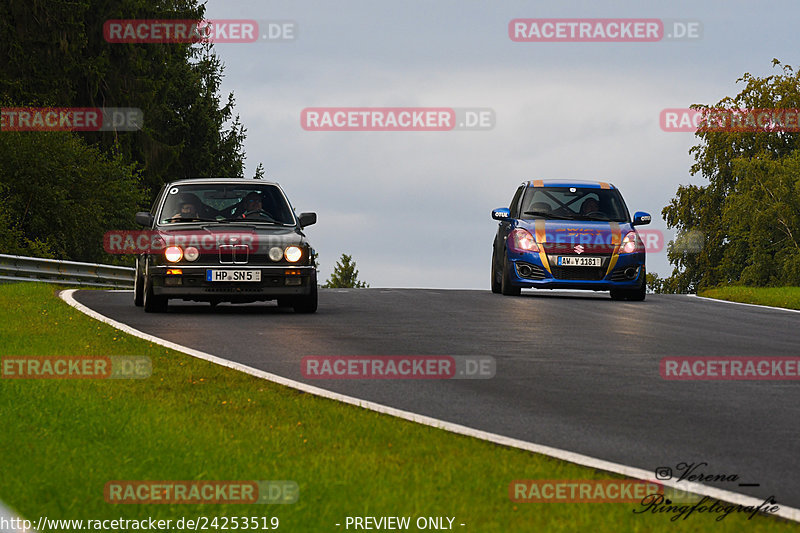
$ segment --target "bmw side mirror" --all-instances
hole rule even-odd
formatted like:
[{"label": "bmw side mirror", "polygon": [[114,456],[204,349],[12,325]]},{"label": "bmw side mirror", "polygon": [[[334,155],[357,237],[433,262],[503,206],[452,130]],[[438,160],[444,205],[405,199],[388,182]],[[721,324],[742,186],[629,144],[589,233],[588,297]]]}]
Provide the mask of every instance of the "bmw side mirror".
[{"label": "bmw side mirror", "polygon": [[317,221],[317,216],[315,212],[304,212],[299,214],[298,218],[300,226],[303,227],[309,226],[315,224]]},{"label": "bmw side mirror", "polygon": [[153,222],[154,218],[149,212],[137,212],[135,215],[135,221],[139,224],[146,227],[151,227]]},{"label": "bmw side mirror", "polygon": [[510,220],[511,218],[510,210],[507,208],[498,208],[493,210],[491,215],[493,219],[502,221],[505,220]]},{"label": "bmw side mirror", "polygon": [[636,212],[634,216],[632,224],[633,226],[650,224],[651,220],[651,214],[644,212]]}]

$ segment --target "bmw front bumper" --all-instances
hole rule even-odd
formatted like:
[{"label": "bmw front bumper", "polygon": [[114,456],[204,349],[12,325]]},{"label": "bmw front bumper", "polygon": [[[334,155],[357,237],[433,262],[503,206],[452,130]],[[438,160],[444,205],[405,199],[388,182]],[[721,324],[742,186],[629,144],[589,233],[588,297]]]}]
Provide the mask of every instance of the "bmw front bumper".
[{"label": "bmw front bumper", "polygon": [[[311,294],[312,285],[316,283],[316,272],[314,266],[269,266],[227,265],[223,266],[197,265],[189,266],[181,265],[169,266],[150,266],[149,270],[154,294],[171,298],[200,301],[251,301],[268,300],[288,296],[301,296]],[[208,281],[207,270],[250,271],[260,271],[260,281]]]}]

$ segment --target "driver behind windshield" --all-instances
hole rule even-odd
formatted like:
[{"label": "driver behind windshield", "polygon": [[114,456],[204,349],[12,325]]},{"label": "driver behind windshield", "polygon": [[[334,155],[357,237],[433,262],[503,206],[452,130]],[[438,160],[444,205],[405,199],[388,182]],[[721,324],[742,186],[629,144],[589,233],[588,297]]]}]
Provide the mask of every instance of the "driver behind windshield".
[{"label": "driver behind windshield", "polygon": [[257,192],[251,192],[246,195],[242,201],[242,210],[241,218],[246,218],[256,216],[267,217],[271,217],[263,208],[261,195]]},{"label": "driver behind windshield", "polygon": [[580,211],[580,215],[585,216],[592,214],[602,214],[600,211],[600,207],[599,202],[593,198],[589,198],[582,203]]}]

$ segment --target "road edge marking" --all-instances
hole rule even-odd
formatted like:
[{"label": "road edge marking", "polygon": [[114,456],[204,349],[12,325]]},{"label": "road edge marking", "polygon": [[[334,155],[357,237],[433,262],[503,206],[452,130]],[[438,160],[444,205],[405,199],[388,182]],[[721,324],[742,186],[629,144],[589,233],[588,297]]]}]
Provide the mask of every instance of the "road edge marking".
[{"label": "road edge marking", "polygon": [[[654,472],[607,461],[561,449],[533,443],[500,435],[453,423],[341,394],[293,380],[168,341],[141,331],[103,315],[76,301],[73,296],[77,289],[59,291],[59,297],[69,305],[81,312],[97,320],[129,334],[182,353],[307,393],[348,404],[416,423],[475,438],[496,444],[515,448],[551,457],[587,467],[610,472],[640,480],[654,480]],[[762,504],[763,500],[753,497],[692,482],[659,481],[662,485],[739,505],[756,507]],[[777,504],[781,507],[779,511],[770,515],[800,522],[800,509]]]},{"label": "road edge marking", "polygon": [[[26,520],[17,513],[0,501],[0,521],[4,521],[10,524],[16,520],[18,525],[20,521]],[[37,533],[37,529],[27,529],[23,527],[18,528],[9,526],[8,528],[4,528],[0,524],[0,533]],[[31,525],[33,526],[32,520]]]},{"label": "road edge marking", "polygon": [[707,297],[703,297],[696,294],[690,294],[686,296],[689,296],[695,298],[717,302],[755,307],[764,309],[768,309],[784,311],[796,313],[800,313],[800,310],[780,307],[771,306],[756,304],[745,303]]}]

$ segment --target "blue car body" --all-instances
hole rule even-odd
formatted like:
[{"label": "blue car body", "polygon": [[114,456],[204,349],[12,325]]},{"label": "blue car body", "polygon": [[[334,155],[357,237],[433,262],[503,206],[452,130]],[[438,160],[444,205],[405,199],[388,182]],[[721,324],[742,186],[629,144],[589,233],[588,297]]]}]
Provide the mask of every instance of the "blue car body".
[{"label": "blue car body", "polygon": [[631,218],[621,194],[613,184],[601,182],[552,180],[533,180],[520,185],[509,207],[492,210],[492,216],[499,224],[493,246],[492,265],[492,291],[515,296],[523,288],[558,289],[578,289],[610,291],[613,299],[643,300],[646,290],[645,248],[634,226],[650,223],[650,214],[638,212]]}]

